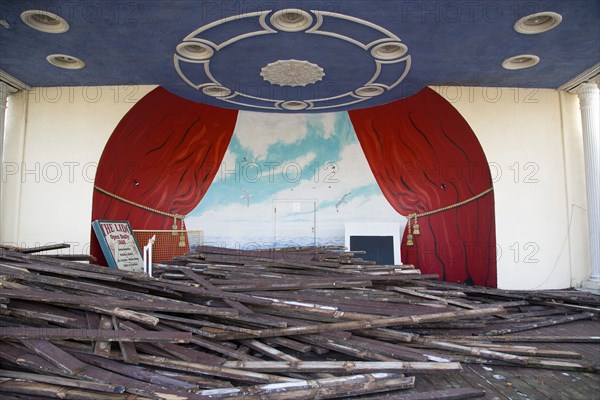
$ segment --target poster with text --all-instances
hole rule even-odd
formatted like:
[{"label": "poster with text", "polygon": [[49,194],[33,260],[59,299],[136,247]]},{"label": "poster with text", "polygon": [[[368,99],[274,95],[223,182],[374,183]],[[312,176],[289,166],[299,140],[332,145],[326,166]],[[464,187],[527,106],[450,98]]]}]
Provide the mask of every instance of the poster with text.
[{"label": "poster with text", "polygon": [[117,221],[97,220],[91,223],[95,233],[110,268],[136,272],[143,272],[143,260],[139,246],[128,221]]}]

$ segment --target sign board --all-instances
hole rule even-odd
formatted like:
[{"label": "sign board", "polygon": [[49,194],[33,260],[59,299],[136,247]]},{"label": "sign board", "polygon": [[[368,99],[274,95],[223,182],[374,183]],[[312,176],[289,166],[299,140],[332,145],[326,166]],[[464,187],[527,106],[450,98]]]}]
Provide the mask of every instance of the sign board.
[{"label": "sign board", "polygon": [[128,221],[97,220],[92,223],[93,229],[101,247],[104,255],[110,268],[136,272],[143,272],[144,268],[143,264],[143,260],[139,246]]}]

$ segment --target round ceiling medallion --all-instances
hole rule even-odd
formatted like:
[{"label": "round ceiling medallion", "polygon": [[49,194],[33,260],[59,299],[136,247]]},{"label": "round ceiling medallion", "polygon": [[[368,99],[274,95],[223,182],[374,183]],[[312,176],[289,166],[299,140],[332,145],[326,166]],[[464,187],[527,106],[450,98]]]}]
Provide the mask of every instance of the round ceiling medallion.
[{"label": "round ceiling medallion", "polygon": [[376,86],[366,85],[355,90],[354,93],[359,96],[364,97],[372,97],[380,95],[384,93],[385,89],[379,86]]},{"label": "round ceiling medallion", "polygon": [[513,70],[529,68],[534,66],[539,63],[540,59],[537,55],[525,54],[523,55],[519,55],[508,58],[502,62],[502,67],[506,69]]},{"label": "round ceiling medallion", "polygon": [[286,101],[281,104],[281,108],[288,110],[295,110],[293,111],[301,110],[305,109],[309,107],[309,104],[305,102],[301,101],[293,100],[289,100],[291,101]]},{"label": "round ceiling medallion", "polygon": [[29,10],[22,12],[20,16],[23,22],[30,27],[39,31],[47,33],[61,33],[66,32],[69,28],[69,24],[61,17],[51,12],[40,10]]},{"label": "round ceiling medallion", "polygon": [[386,42],[375,46],[373,48],[371,51],[372,56],[378,59],[385,60],[389,60],[398,59],[404,56],[408,51],[408,47],[402,43],[398,42]]},{"label": "round ceiling medallion", "polygon": [[279,60],[268,64],[262,68],[260,74],[264,79],[272,84],[283,86],[305,86],[321,80],[325,74],[322,68],[316,64],[303,60],[289,59],[291,60]]},{"label": "round ceiling medallion", "polygon": [[304,30],[310,26],[313,20],[310,14],[300,9],[284,9],[274,13],[270,21],[275,27],[283,31],[292,32],[296,32]]},{"label": "round ceiling medallion", "polygon": [[207,60],[214,54],[214,50],[208,45],[204,43],[198,42],[185,42],[179,44],[176,48],[177,52],[181,55],[189,59],[194,60]]},{"label": "round ceiling medallion", "polygon": [[207,95],[214,97],[223,97],[227,96],[231,94],[231,90],[223,86],[219,85],[209,85],[202,88],[202,92]]},{"label": "round ceiling medallion", "polygon": [[[229,103],[237,107],[276,111],[304,111],[311,112],[348,107],[388,93],[399,85],[409,73],[412,61],[407,47],[396,34],[374,23],[352,16],[329,11],[289,8],[277,10],[270,9],[228,16],[199,27],[184,37],[174,50],[173,62],[176,72],[187,85],[203,94]],[[252,55],[245,52],[255,50],[259,46],[274,47],[274,52],[264,54],[277,54],[256,63]],[[356,70],[352,57],[368,59],[373,67],[370,71]],[[314,45],[306,48],[289,45],[293,40],[314,41]],[[343,61],[331,67],[326,63],[329,57],[337,57]],[[340,53],[329,55],[325,53],[338,48]],[[238,77],[230,74],[234,68],[240,71]],[[324,70],[319,64],[327,66],[327,75]],[[353,83],[348,81],[347,76],[353,76]],[[292,96],[289,87],[295,88]],[[244,57],[248,57],[249,63],[244,62]],[[280,41],[276,36],[281,35]]]},{"label": "round ceiling medallion", "polygon": [[553,12],[540,12],[526,16],[520,19],[515,23],[514,28],[517,32],[524,34],[536,34],[548,31],[554,28],[560,24],[562,20],[562,16],[560,14]]},{"label": "round ceiling medallion", "polygon": [[47,61],[51,64],[57,67],[67,69],[81,69],[85,67],[85,62],[78,58],[73,56],[61,54],[53,54],[46,57]]}]

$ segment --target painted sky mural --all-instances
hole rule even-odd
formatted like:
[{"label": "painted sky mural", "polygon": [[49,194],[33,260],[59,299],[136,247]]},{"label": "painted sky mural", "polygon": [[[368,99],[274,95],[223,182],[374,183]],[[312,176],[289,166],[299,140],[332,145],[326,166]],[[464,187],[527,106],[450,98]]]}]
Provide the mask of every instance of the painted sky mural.
[{"label": "painted sky mural", "polygon": [[232,138],[219,170],[204,198],[186,218],[187,229],[204,231],[205,243],[237,248],[280,245],[322,245],[327,244],[344,245],[344,223],[349,222],[398,222],[403,230],[406,219],[395,211],[384,198],[374,178],[357,138],[347,113],[309,114],[296,114],[290,115],[240,112]]}]

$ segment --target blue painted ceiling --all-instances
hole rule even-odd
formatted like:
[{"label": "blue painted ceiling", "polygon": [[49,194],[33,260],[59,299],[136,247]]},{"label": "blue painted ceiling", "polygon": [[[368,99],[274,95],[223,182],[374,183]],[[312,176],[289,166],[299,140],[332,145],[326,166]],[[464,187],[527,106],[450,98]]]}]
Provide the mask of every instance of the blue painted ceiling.
[{"label": "blue painted ceiling", "polygon": [[[157,84],[178,95],[196,101],[225,107],[261,111],[287,111],[281,105],[287,100],[307,111],[322,112],[367,107],[390,102],[410,95],[427,85],[556,88],[600,61],[600,0],[477,0],[473,1],[403,0],[236,1],[202,0],[105,0],[55,1],[3,0],[0,4],[0,19],[7,22],[0,29],[0,69],[32,86],[67,86]],[[301,86],[280,86],[263,79],[260,69],[279,60],[297,60],[317,65],[324,73],[321,80]],[[518,18],[542,11],[552,11],[562,15],[562,22],[554,30],[534,35],[518,34],[513,27]],[[31,9],[49,11],[65,19],[71,28],[65,33],[41,33],[21,22],[20,13]],[[287,32],[274,25],[271,18],[277,11],[292,8],[304,10],[312,21],[306,28],[296,32]],[[371,53],[376,44],[390,42],[403,43],[409,49],[404,56],[391,62],[379,60]],[[213,51],[212,56],[199,62],[182,58],[176,47],[183,42],[199,42]],[[539,65],[523,70],[506,70],[500,65],[507,57],[531,53],[540,57]],[[81,58],[87,65],[81,70],[62,70],[45,61],[48,54],[65,54]],[[212,85],[226,87],[224,98],[207,95],[203,89]],[[376,95],[355,92],[362,86],[378,86]]]}]

